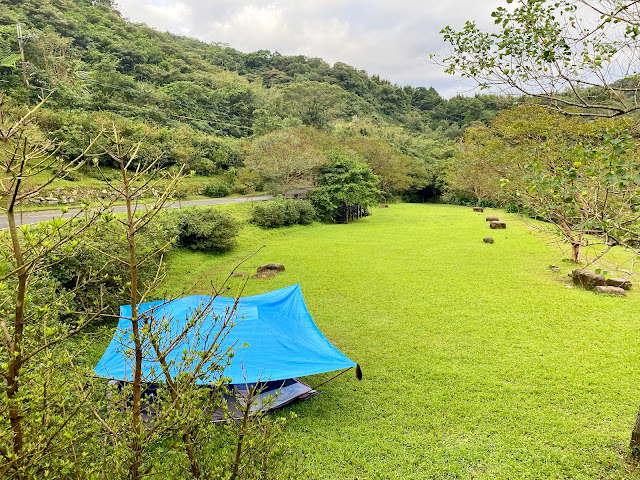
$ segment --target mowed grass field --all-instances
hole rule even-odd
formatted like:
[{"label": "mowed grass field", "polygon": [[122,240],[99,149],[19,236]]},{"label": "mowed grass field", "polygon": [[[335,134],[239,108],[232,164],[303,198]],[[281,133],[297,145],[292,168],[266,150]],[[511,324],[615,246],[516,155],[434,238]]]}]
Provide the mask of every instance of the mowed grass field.
[{"label": "mowed grass field", "polygon": [[[244,295],[258,294],[299,282],[314,321],[332,343],[363,367],[364,379],[359,383],[351,371],[321,388],[323,394],[289,408],[299,416],[286,427],[286,437],[305,464],[308,479],[565,478],[569,479],[640,478],[627,456],[628,441],[640,400],[640,293],[632,291],[627,298],[603,296],[569,287],[567,274],[574,266],[514,216],[494,211],[475,213],[469,208],[442,205],[394,204],[387,209],[376,209],[372,216],[349,225],[316,224],[265,231],[252,226],[243,227],[238,247],[228,255],[214,256],[181,251],[172,256],[166,286],[175,295],[194,282],[196,293],[208,293],[210,283],[225,276],[237,262],[263,245],[267,246],[238,270],[254,273],[257,265],[270,262],[284,263],[286,271],[269,280],[249,280]],[[508,230],[491,231],[484,218],[494,212],[508,221]],[[305,378],[312,386],[332,377],[332,373]],[[238,215],[247,215],[248,204],[229,207]],[[483,236],[493,235],[496,244],[483,244]],[[551,263],[560,266],[560,273],[549,270]]]}]

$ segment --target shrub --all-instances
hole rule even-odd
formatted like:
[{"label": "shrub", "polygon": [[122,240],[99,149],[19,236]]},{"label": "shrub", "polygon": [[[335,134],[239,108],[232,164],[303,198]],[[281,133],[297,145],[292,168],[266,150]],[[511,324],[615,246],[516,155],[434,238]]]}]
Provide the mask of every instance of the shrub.
[{"label": "shrub", "polygon": [[442,195],[442,203],[453,205],[457,205],[466,206],[475,205],[477,201],[477,198],[465,192],[453,191],[449,191]]},{"label": "shrub", "polygon": [[343,154],[339,150],[330,151],[330,163],[321,168],[318,180],[318,187],[310,197],[317,212],[317,217],[323,220],[331,221],[344,216],[349,221],[360,216],[359,213],[378,202],[380,198],[379,177],[373,174],[371,168],[367,165]]},{"label": "shrub", "polygon": [[178,184],[174,189],[172,193],[173,193],[173,198],[178,199],[184,199],[193,194],[193,190],[190,186],[182,184]]},{"label": "shrub", "polygon": [[520,213],[521,209],[522,208],[518,205],[513,203],[509,203],[511,204],[506,205],[505,210],[506,212],[511,213]]},{"label": "shrub", "polygon": [[249,194],[264,189],[263,181],[259,174],[247,168],[241,168],[237,171],[235,179],[236,185],[235,189],[236,193]]},{"label": "shrub", "polygon": [[[78,311],[86,310],[95,311],[105,308],[104,315],[98,323],[114,323],[113,317],[109,315],[117,315],[122,301],[128,294],[127,280],[129,273],[127,266],[121,262],[114,260],[114,257],[126,259],[128,255],[128,241],[112,224],[116,220],[100,221],[83,233],[76,247],[66,255],[62,255],[47,267],[46,274],[53,278],[60,286],[59,296],[68,295],[67,292],[74,291],[71,309]],[[177,233],[176,227],[154,221],[147,225],[137,237],[138,253],[156,251],[161,254],[168,252]],[[163,268],[159,261],[160,256],[155,256],[152,261],[142,263],[138,270],[138,279],[144,283],[150,283],[154,278],[159,268]],[[62,312],[61,320],[68,322],[73,320],[75,315]]]},{"label": "shrub", "polygon": [[185,164],[185,169],[188,174],[191,170],[192,171],[199,175],[211,175],[217,172],[218,169],[215,163],[211,159],[201,157],[197,158],[189,159]]},{"label": "shrub", "polygon": [[497,208],[497,206],[498,206],[496,201],[492,199],[484,198],[486,199],[482,199],[477,202],[477,206],[478,206],[486,208]]},{"label": "shrub", "polygon": [[195,250],[207,252],[226,252],[235,246],[237,236],[239,232],[239,224],[227,213],[214,208],[192,207],[165,213],[165,220],[169,225],[173,222],[178,230],[178,245]]},{"label": "shrub", "polygon": [[295,200],[298,209],[299,215],[299,219],[298,223],[304,225],[311,224],[315,217],[315,209],[310,201],[304,200]]},{"label": "shrub", "polygon": [[282,206],[284,210],[284,224],[287,225],[298,224],[300,219],[300,214],[299,209],[297,205],[297,201],[289,199],[282,202]]},{"label": "shrub", "polygon": [[216,198],[228,196],[232,191],[232,187],[225,183],[210,183],[205,186],[203,190],[203,194],[210,197]]},{"label": "shrub", "polygon": [[315,209],[309,201],[288,199],[264,202],[257,204],[252,211],[252,221],[259,226],[263,228],[277,228],[285,225],[302,224],[306,225],[312,223],[315,215]]},{"label": "shrub", "polygon": [[258,203],[253,209],[252,214],[252,221],[260,227],[263,228],[277,228],[283,226],[285,223],[285,211],[282,202],[270,201]]}]

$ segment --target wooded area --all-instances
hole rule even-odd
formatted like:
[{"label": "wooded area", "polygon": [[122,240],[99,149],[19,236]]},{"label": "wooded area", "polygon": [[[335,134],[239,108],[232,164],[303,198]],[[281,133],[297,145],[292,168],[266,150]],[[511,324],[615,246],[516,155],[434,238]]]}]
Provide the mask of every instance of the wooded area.
[{"label": "wooded area", "polygon": [[[126,22],[111,2],[82,0],[28,1],[0,4],[0,34],[8,66],[1,69],[3,88],[13,109],[17,111],[43,94],[51,94],[48,104],[37,114],[42,135],[60,142],[60,152],[67,157],[77,156],[89,138],[114,122],[127,138],[145,138],[145,147],[140,153],[140,162],[161,157],[163,166],[182,166],[200,176],[230,171],[240,179],[238,190],[243,191],[247,168],[259,173],[273,192],[306,184],[319,164],[328,161],[327,151],[337,148],[370,165],[382,179],[384,192],[391,195],[418,193],[421,198],[437,196],[443,190],[439,179],[443,163],[453,155],[455,141],[470,124],[485,123],[512,103],[507,98],[493,95],[444,99],[432,88],[399,86],[340,62],[332,66],[318,58],[284,55],[264,50],[244,54],[224,44],[209,44]],[[275,142],[286,147],[288,161],[276,163],[268,149]],[[16,24],[21,24],[25,61],[23,78]],[[276,179],[269,170],[290,169]],[[98,157],[102,165],[115,166],[107,157]],[[88,166],[82,169],[88,176],[94,171]]]}]

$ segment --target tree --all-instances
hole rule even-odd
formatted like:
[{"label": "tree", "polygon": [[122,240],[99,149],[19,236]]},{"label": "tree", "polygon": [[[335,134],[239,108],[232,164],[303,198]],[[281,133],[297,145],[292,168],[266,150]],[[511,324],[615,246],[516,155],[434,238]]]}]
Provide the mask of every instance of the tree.
[{"label": "tree", "polygon": [[520,0],[514,9],[500,7],[491,14],[498,26],[497,33],[482,32],[473,21],[468,21],[459,32],[447,26],[442,31],[445,40],[451,44],[451,54],[442,60],[447,72],[476,80],[482,88],[503,88],[509,93],[517,93],[538,101],[545,106],[568,114],[591,117],[611,117],[632,113],[640,108],[635,99],[640,89],[640,79],[637,75],[640,65],[640,61],[635,53],[640,45],[640,6],[636,0]]},{"label": "tree", "polygon": [[411,101],[412,105],[416,106],[421,110],[432,110],[438,105],[443,102],[443,99],[433,87],[429,87],[429,89],[422,87],[418,87],[410,91],[412,92]]},{"label": "tree", "polygon": [[304,124],[314,126],[319,128],[324,126],[331,120],[344,114],[346,106],[346,95],[343,89],[335,85],[311,81],[289,84],[282,89],[283,95],[283,110],[284,114],[300,118]]},{"label": "tree", "polygon": [[415,158],[404,154],[392,147],[389,143],[379,139],[371,139],[364,137],[358,137],[350,140],[347,144],[352,151],[371,168],[374,174],[380,177],[380,189],[387,194],[402,193],[418,189],[424,186],[427,182],[427,172],[423,163]]},{"label": "tree", "polygon": [[[481,32],[474,22],[467,22],[462,30],[457,32],[449,27],[443,29],[444,38],[452,45],[451,55],[443,60],[448,72],[476,79],[483,88],[494,86],[505,88],[538,100],[541,105],[571,115],[587,117],[613,117],[631,114],[640,108],[636,100],[640,89],[639,66],[637,53],[640,31],[640,3],[635,0],[521,0],[517,8],[510,11],[502,6],[492,13],[499,28],[497,33]],[[601,177],[593,171],[589,174],[600,188],[623,190],[626,184],[636,189],[640,181],[631,170],[628,178],[623,170],[627,151],[630,147],[628,138],[614,133],[601,144],[591,147],[586,158],[592,159],[594,154],[601,154],[599,161]],[[598,232],[606,239],[616,239],[620,231],[625,232],[634,243],[640,240],[640,235],[629,227],[633,222],[628,224],[602,225],[603,231]],[[538,177],[544,190],[553,184],[566,185],[576,180],[578,173],[570,168],[547,179]],[[639,408],[630,443],[634,456],[640,457],[640,412]],[[597,218],[599,211],[590,211],[588,223]],[[564,195],[554,186],[550,193]],[[635,207],[635,203],[625,203],[622,208]],[[627,210],[625,214],[632,219],[634,213]]]},{"label": "tree", "polygon": [[277,131],[258,138],[252,144],[245,162],[246,167],[258,173],[265,180],[267,188],[276,193],[285,193],[293,189],[308,187],[313,184],[315,170],[326,162],[326,158],[322,153],[323,145],[332,141],[327,135],[310,127],[301,127]]},{"label": "tree", "polygon": [[[526,194],[532,201],[539,216],[556,226],[562,237],[572,246],[571,260],[577,263],[581,260],[581,248],[585,245],[588,234],[600,238],[606,246],[618,245],[635,246],[639,232],[635,226],[640,216],[634,207],[640,199],[640,165],[634,143],[629,134],[612,130],[594,144],[578,145],[572,150],[573,158],[543,164],[535,154],[531,162],[525,165]],[[542,145],[542,156],[549,148]]]},{"label": "tree", "polygon": [[7,50],[3,51],[5,52],[0,53],[0,68],[5,68],[14,69],[17,63],[21,58],[19,54],[13,53]]},{"label": "tree", "polygon": [[57,219],[36,227],[17,227],[16,213],[24,200],[38,195],[44,188],[78,168],[85,160],[85,156],[93,146],[95,138],[78,158],[69,160],[61,157],[54,143],[31,141],[31,135],[37,136],[33,124],[34,115],[44,105],[44,100],[15,120],[7,114],[4,98],[0,98],[0,195],[6,202],[4,210],[10,228],[0,235],[0,330],[2,334],[2,345],[0,349],[0,374],[4,384],[0,392],[0,476],[20,479],[37,478],[72,470],[75,463],[79,469],[85,460],[76,448],[83,443],[90,428],[84,426],[86,418],[81,416],[88,395],[78,395],[74,384],[67,377],[76,374],[73,355],[66,343],[85,329],[98,313],[76,312],[76,321],[72,324],[60,322],[60,313],[69,307],[74,288],[62,295],[56,283],[44,273],[48,265],[71,253],[77,239],[100,215],[100,210],[91,215],[80,213],[71,218]]},{"label": "tree", "polygon": [[469,155],[468,149],[463,157],[458,157],[448,163],[447,170],[446,181],[449,194],[453,194],[459,198],[468,198],[475,202],[482,204],[482,200],[494,200],[500,189],[500,179],[490,162],[481,156]]},{"label": "tree", "polygon": [[636,182],[639,164],[637,150],[629,134],[635,134],[634,123],[629,119],[600,119],[586,122],[583,118],[568,117],[537,107],[523,106],[500,114],[488,127],[471,127],[465,134],[461,154],[450,166],[448,181],[450,189],[470,193],[477,198],[488,197],[501,203],[515,204],[535,218],[543,219],[562,240],[571,245],[572,253],[571,258],[575,263],[581,261],[581,249],[588,241],[594,243],[596,238],[608,245],[634,245],[635,241],[629,233],[622,232],[638,218],[634,206],[640,192],[640,188]]},{"label": "tree", "polygon": [[[139,200],[161,180],[157,160],[130,170],[141,147],[140,141],[127,148],[118,130],[114,128],[107,154],[121,167],[119,181],[104,179],[115,197],[125,202],[126,217],[114,217],[104,226],[113,236],[124,237],[127,247],[124,252],[105,252],[113,261],[123,263],[128,271],[126,282],[121,292],[127,308],[119,324],[128,326],[116,331],[131,377],[116,388],[107,386],[106,393],[109,403],[106,408],[90,407],[108,441],[103,448],[104,459],[109,458],[110,475],[135,480],[151,476],[166,477],[169,473],[187,478],[225,478],[232,480],[269,477],[275,473],[274,455],[280,448],[277,435],[284,420],[267,418],[256,404],[261,384],[247,385],[247,396],[243,404],[237,406],[242,415],[240,419],[232,418],[225,429],[214,424],[214,415],[219,408],[226,408],[223,371],[233,354],[233,347],[224,347],[223,340],[235,323],[236,311],[243,285],[230,306],[222,311],[214,311],[213,302],[225,284],[219,286],[199,307],[190,311],[183,325],[159,311],[169,300],[143,305],[150,300],[161,280],[160,267],[154,279],[144,283],[139,276],[141,266],[155,259],[164,249],[140,243],[140,235],[151,226],[181,178],[181,171],[172,177],[168,186],[152,205],[140,206]],[[147,369],[142,365],[150,362],[154,367]],[[95,405],[101,405],[101,399],[94,397]],[[161,458],[171,458],[166,461],[158,461],[159,449]]]},{"label": "tree", "polygon": [[341,216],[347,222],[354,218],[358,218],[366,213],[366,209],[374,205],[380,199],[379,179],[367,165],[346,156],[338,150],[330,152],[330,163],[320,169],[320,175],[318,179],[318,188],[313,192],[311,199],[320,218],[326,220],[339,220]]}]

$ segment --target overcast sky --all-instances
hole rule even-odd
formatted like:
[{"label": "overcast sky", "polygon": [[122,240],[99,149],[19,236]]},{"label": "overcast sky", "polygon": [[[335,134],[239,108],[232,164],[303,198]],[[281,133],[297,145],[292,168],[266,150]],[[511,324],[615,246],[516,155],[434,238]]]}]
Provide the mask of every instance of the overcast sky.
[{"label": "overcast sky", "polygon": [[265,49],[287,55],[303,55],[322,58],[331,64],[340,61],[380,76],[400,85],[433,86],[441,95],[449,97],[457,93],[472,94],[476,92],[473,82],[452,77],[442,72],[442,68],[427,61],[430,53],[446,54],[447,48],[439,32],[446,24],[459,29],[467,19],[475,19],[480,26],[488,27],[492,24],[490,13],[499,5],[505,4],[504,0],[366,0],[118,0],[119,9],[124,16],[134,22],[143,22],[156,29],[197,38],[206,42],[223,42],[243,52]]}]

